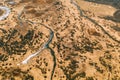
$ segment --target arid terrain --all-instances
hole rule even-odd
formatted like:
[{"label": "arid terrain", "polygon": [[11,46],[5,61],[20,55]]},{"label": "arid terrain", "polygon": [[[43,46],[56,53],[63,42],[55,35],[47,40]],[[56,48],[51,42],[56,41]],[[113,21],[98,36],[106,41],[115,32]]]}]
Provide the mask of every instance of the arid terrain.
[{"label": "arid terrain", "polygon": [[120,13],[116,18],[115,11],[120,9],[120,0],[0,0],[0,80],[120,80],[120,18]]}]

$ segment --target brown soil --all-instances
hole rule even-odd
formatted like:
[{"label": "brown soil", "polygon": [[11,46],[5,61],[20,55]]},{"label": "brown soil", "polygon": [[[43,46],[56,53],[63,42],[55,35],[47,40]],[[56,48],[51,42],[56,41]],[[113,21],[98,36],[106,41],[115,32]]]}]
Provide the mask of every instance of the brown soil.
[{"label": "brown soil", "polygon": [[2,16],[4,12],[4,11],[0,9],[0,16]]},{"label": "brown soil", "polygon": [[[14,80],[120,80],[120,22],[115,20],[113,14],[117,9],[110,5],[102,4],[93,2],[89,2],[85,0],[75,0],[74,2],[70,2],[70,0],[23,0],[19,1],[15,0],[16,4],[11,6],[7,3],[2,4],[7,5],[13,9],[9,16],[4,20],[0,21],[0,80],[9,80],[7,79]],[[33,54],[41,49],[43,50],[39,54],[33,57],[29,60],[27,64],[21,63],[32,54]],[[81,16],[80,12],[81,10],[83,14]],[[79,5],[81,7],[76,6],[75,4]],[[53,39],[52,36],[50,36],[54,33]],[[43,3],[43,6],[39,5]]]}]

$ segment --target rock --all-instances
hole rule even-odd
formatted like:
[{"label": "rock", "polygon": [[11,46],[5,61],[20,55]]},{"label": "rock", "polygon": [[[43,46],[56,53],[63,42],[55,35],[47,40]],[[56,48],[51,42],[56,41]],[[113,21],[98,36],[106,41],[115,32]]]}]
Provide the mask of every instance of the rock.
[{"label": "rock", "polygon": [[114,12],[113,17],[114,17],[116,21],[120,21],[120,10],[118,10]]}]

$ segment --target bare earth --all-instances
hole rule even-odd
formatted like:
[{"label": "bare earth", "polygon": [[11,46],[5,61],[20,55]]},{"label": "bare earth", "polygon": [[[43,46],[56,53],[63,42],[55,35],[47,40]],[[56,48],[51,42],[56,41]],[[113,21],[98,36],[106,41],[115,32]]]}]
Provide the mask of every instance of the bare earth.
[{"label": "bare earth", "polygon": [[[11,11],[7,17],[0,21],[0,80],[120,80],[120,23],[114,19],[113,14],[117,9],[117,7],[110,5],[113,3],[105,4],[98,3],[97,0],[4,0],[0,0],[0,6],[4,6],[9,7]],[[0,17],[5,14],[5,10],[0,10]],[[97,2],[92,2],[92,1],[96,1]]]}]

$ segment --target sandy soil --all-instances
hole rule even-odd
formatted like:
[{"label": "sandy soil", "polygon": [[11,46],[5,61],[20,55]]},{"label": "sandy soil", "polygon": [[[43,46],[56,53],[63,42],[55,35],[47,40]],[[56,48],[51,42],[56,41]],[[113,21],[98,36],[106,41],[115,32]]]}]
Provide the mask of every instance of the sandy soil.
[{"label": "sandy soil", "polygon": [[[11,12],[4,19],[0,21],[0,80],[120,80],[120,22],[115,20],[113,13],[118,9],[110,4],[101,4],[97,2],[92,2],[92,0],[0,0],[0,6],[5,6],[11,9]],[[6,13],[4,9],[0,11],[0,17]]]}]

